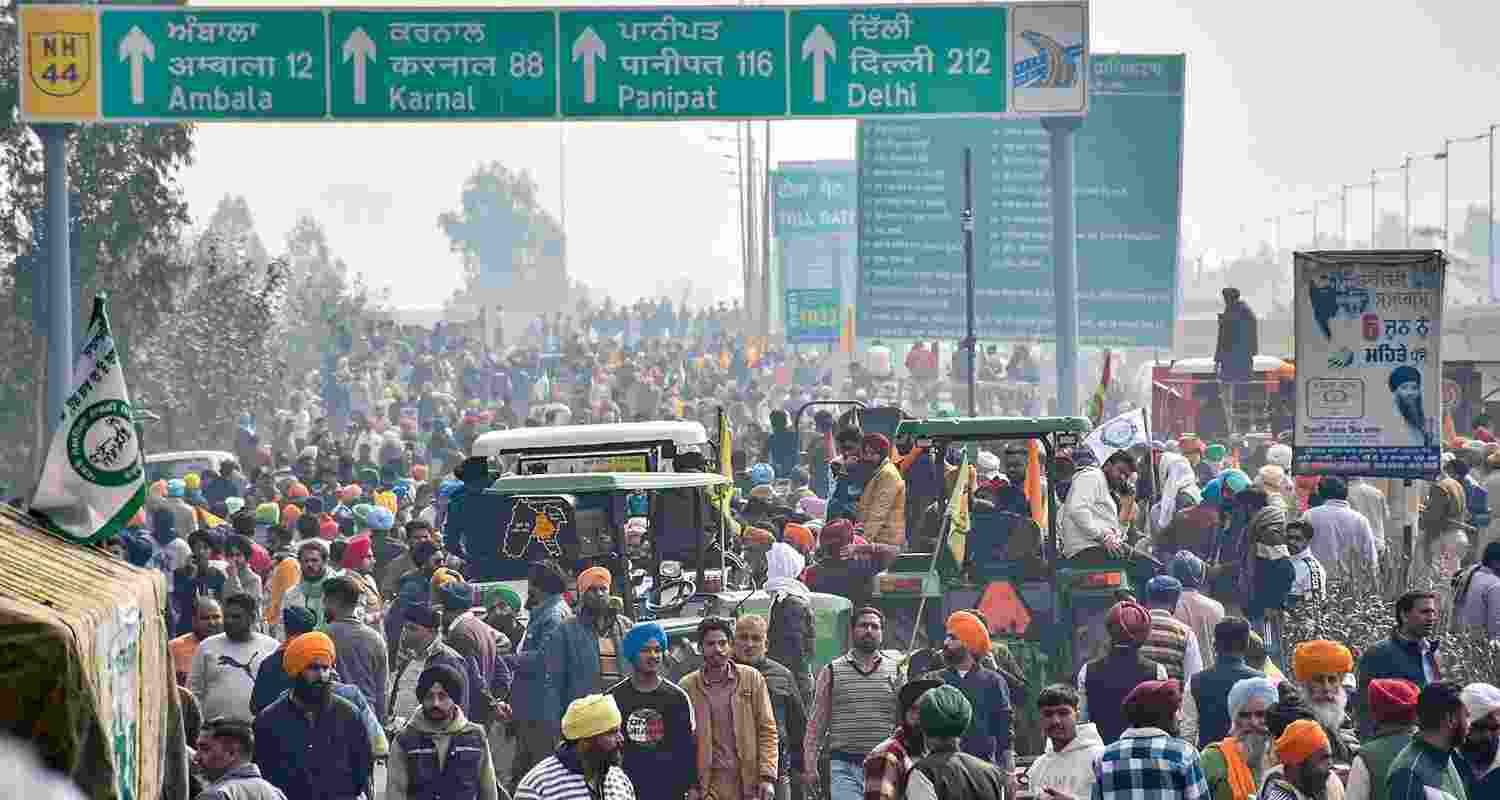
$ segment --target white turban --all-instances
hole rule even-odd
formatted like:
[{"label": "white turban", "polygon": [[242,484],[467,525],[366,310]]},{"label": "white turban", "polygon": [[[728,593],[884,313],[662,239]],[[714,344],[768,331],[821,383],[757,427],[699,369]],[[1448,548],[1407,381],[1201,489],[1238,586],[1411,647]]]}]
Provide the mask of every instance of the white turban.
[{"label": "white turban", "polygon": [[1477,721],[1500,709],[1500,688],[1487,683],[1471,683],[1463,689],[1460,696],[1467,712],[1469,723],[1473,724]]},{"label": "white turban", "polygon": [[1266,457],[1268,462],[1281,467],[1283,471],[1290,471],[1292,463],[1292,449],[1288,446],[1278,442],[1267,449]]},{"label": "white turban", "polygon": [[1274,704],[1278,701],[1278,691],[1275,685],[1268,679],[1261,677],[1253,677],[1240,680],[1233,685],[1228,696],[1228,707],[1231,723],[1250,700],[1258,697],[1266,701],[1267,707]]}]

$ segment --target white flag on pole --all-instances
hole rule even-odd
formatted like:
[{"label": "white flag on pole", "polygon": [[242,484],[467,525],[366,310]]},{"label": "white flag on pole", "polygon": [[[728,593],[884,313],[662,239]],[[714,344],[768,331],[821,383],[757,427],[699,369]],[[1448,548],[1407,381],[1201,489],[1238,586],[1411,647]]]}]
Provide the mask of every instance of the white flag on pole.
[{"label": "white flag on pole", "polygon": [[1085,441],[1101,464],[1116,451],[1138,445],[1149,445],[1147,421],[1144,408],[1138,408],[1115,417],[1096,427],[1088,436]]},{"label": "white flag on pole", "polygon": [[96,543],[116,534],[143,505],[145,497],[143,458],[119,357],[102,296],[96,299],[79,357],[74,364],[70,392],[52,440],[30,507],[54,533],[80,544]]}]

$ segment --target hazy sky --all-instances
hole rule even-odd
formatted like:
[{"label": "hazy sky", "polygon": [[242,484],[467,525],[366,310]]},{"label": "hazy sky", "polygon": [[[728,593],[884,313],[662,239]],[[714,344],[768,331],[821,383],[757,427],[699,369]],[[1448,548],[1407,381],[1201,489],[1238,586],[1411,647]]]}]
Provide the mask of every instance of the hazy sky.
[{"label": "hazy sky", "polygon": [[[1369,234],[1371,168],[1397,167],[1405,153],[1428,154],[1443,149],[1443,140],[1481,133],[1500,118],[1500,53],[1487,38],[1500,24],[1500,10],[1490,4],[1438,2],[1425,9],[1390,0],[1267,0],[1257,3],[1109,0],[1090,7],[1094,52],[1186,53],[1188,70],[1184,183],[1184,229],[1189,251],[1233,252],[1272,231],[1265,218],[1322,203],[1317,220],[1325,233],[1339,226],[1338,186],[1361,183],[1349,196],[1350,232],[1356,239]],[[378,287],[390,286],[399,306],[437,305],[461,284],[460,267],[435,223],[438,213],[458,206],[462,182],[478,163],[491,160],[533,173],[554,213],[560,204],[560,141],[566,140],[566,216],[571,274],[624,300],[653,292],[657,283],[686,275],[727,295],[738,286],[740,263],[735,177],[723,174],[734,146],[710,138],[733,134],[733,124],[533,124],[452,125],[202,125],[198,135],[198,163],[183,176],[194,215],[205,220],[225,192],[246,195],[268,248],[276,252],[299,212],[311,212],[327,226],[335,252]],[[853,122],[781,122],[772,124],[771,161],[853,157]],[[1453,146],[1450,204],[1455,208],[1487,198],[1486,149],[1484,142]],[[1422,160],[1412,166],[1413,224],[1441,224],[1442,163]],[[1306,215],[1283,221],[1283,246],[1311,238],[1312,220]],[[1377,193],[1381,209],[1400,212],[1400,176],[1392,175]],[[343,212],[352,198],[381,213],[352,219]],[[448,0],[441,3],[383,3],[419,7],[497,4]],[[221,0],[195,0],[194,5],[245,5]],[[249,0],[256,5],[305,5],[275,0]]]}]

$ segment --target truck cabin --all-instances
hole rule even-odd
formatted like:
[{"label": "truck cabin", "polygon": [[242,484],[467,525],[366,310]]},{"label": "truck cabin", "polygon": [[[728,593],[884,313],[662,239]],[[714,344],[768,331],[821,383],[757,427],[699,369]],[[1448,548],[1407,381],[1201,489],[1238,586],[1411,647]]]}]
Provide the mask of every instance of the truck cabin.
[{"label": "truck cabin", "polygon": [[1176,438],[1186,433],[1194,433],[1206,440],[1223,440],[1233,433],[1240,436],[1253,432],[1271,431],[1290,408],[1287,402],[1294,367],[1285,360],[1270,355],[1255,355],[1252,380],[1239,385],[1233,408],[1227,408],[1221,395],[1222,387],[1212,358],[1190,358],[1157,363],[1151,367],[1150,382],[1152,432],[1162,437]]}]

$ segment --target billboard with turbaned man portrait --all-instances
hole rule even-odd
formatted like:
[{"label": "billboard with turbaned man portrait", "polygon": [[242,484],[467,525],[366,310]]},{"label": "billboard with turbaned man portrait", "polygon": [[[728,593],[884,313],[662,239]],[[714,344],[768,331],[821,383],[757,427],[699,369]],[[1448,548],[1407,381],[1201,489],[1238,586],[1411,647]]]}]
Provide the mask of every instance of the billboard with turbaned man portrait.
[{"label": "billboard with turbaned man portrait", "polygon": [[1439,473],[1442,442],[1442,364],[1440,349],[1446,260],[1440,251],[1324,251],[1295,253],[1294,268],[1297,405],[1295,415],[1293,473],[1305,474],[1430,479]]}]

